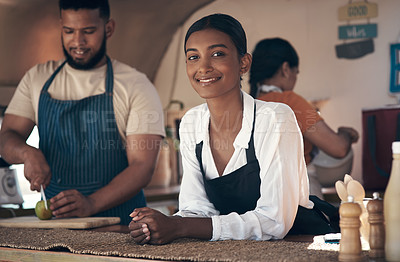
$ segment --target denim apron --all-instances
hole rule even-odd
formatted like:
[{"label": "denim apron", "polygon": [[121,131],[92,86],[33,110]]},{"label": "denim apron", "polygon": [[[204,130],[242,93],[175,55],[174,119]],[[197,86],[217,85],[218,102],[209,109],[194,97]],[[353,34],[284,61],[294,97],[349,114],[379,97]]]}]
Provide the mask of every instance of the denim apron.
[{"label": "denim apron", "polygon": [[[52,175],[50,183],[45,189],[46,197],[50,198],[65,190],[74,189],[87,196],[107,185],[111,180],[128,166],[128,162],[125,148],[117,128],[113,105],[113,70],[111,61],[107,56],[107,68],[105,93],[78,100],[59,100],[51,98],[48,89],[57,74],[65,64],[65,62],[59,66],[43,86],[40,96],[38,114],[39,147],[49,164]],[[146,206],[145,198],[142,189],[138,194],[126,202],[120,205],[96,214],[93,216],[112,217],[121,217],[121,224],[127,225],[131,220],[129,215],[134,208]]]},{"label": "denim apron", "polygon": [[196,156],[199,162],[200,168],[203,178],[206,193],[210,201],[220,213],[221,215],[225,215],[234,212],[241,214],[254,209],[260,196],[260,188],[261,182],[259,174],[260,172],[260,168],[259,163],[255,155],[254,141],[255,109],[254,107],[254,118],[251,136],[248,149],[246,151],[247,164],[227,175],[208,180],[206,178],[202,163],[202,153],[203,141],[196,145]]},{"label": "denim apron", "polygon": [[[260,186],[261,184],[259,163],[255,155],[254,142],[254,131],[256,112],[254,107],[254,118],[251,136],[249,143],[249,147],[246,151],[247,164],[227,175],[208,180],[206,178],[202,163],[202,153],[203,141],[196,145],[196,156],[199,162],[200,168],[203,178],[206,193],[210,201],[220,213],[221,215],[225,215],[234,212],[241,214],[255,209],[260,195]],[[340,232],[339,223],[339,216],[338,209],[327,202],[322,200],[315,196],[309,196],[310,200],[314,203],[313,209],[309,209],[299,206],[297,212],[294,223],[291,229],[287,234],[291,235],[305,234],[316,235]]]}]

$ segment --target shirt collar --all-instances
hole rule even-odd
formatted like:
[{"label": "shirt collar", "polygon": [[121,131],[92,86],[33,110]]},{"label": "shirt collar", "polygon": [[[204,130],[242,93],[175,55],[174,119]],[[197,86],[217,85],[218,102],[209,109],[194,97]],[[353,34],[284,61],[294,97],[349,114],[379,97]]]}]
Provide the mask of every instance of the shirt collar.
[{"label": "shirt collar", "polygon": [[201,108],[201,113],[200,115],[201,119],[195,124],[196,128],[195,133],[196,131],[198,135],[196,137],[196,144],[200,143],[200,142],[204,141],[204,143],[208,143],[209,139],[209,129],[210,113],[208,109],[208,107],[206,103],[204,103]]},{"label": "shirt collar", "polygon": [[250,140],[252,130],[253,126],[254,112],[254,106],[255,100],[250,95],[245,92],[242,91],[243,103],[243,112],[242,127],[237,136],[234,142],[234,147],[248,148],[248,144]]},{"label": "shirt collar", "polygon": [[65,67],[69,69],[68,70],[75,72],[80,72],[84,73],[91,72],[101,72],[105,70],[106,68],[107,70],[107,63],[104,64],[99,67],[87,69],[78,69],[74,68],[67,63],[69,62],[65,63]]},{"label": "shirt collar", "polygon": [[282,89],[276,86],[272,85],[261,85],[260,87],[260,91],[267,93],[272,92],[277,92],[281,93],[283,92]]},{"label": "shirt collar", "polygon": [[[254,112],[254,106],[255,100],[249,95],[245,92],[241,90],[242,94],[243,110],[242,126],[234,142],[234,147],[248,148],[248,143],[249,143],[252,130],[253,126]],[[210,113],[208,109],[207,104],[204,104],[202,110],[201,116],[201,120],[196,124],[196,132],[199,132],[199,135],[197,136],[196,143],[197,144],[201,142],[209,144],[209,129]]]}]

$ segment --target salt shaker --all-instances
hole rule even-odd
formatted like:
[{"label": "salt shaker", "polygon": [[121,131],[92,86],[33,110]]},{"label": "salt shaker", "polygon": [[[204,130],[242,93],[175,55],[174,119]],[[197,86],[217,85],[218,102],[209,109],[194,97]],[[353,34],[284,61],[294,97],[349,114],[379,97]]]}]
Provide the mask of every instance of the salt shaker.
[{"label": "salt shaker", "polygon": [[360,227],[361,223],[359,218],[362,212],[361,208],[359,204],[354,202],[353,196],[348,196],[348,202],[342,203],[339,209],[340,217],[341,238],[340,243],[339,255],[338,259],[342,262],[353,261],[361,261],[362,259],[361,245],[360,234]]},{"label": "salt shaker", "polygon": [[379,193],[375,192],[373,195],[373,200],[370,200],[367,205],[368,215],[368,220],[370,224],[369,245],[370,245],[369,258],[381,258],[385,257],[385,228],[384,221],[383,204],[383,200],[379,197]]}]

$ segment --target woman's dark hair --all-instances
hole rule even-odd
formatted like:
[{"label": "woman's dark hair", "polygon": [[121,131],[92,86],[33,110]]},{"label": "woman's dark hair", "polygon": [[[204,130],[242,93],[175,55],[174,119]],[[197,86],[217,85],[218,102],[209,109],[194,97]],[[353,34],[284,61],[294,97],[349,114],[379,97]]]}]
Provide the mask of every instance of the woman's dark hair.
[{"label": "woman's dark hair", "polygon": [[246,35],[242,26],[236,19],[231,16],[225,14],[221,14],[217,13],[202,18],[191,25],[186,34],[184,44],[184,50],[186,54],[186,45],[187,41],[191,34],[195,32],[200,31],[206,29],[214,29],[222,32],[228,35],[231,39],[237,49],[238,53],[241,57],[247,53],[247,40]]},{"label": "woman's dark hair", "polygon": [[70,9],[74,10],[83,9],[97,9],[99,8],[100,17],[104,19],[106,21],[108,21],[110,17],[110,9],[109,5],[108,0],[59,0],[59,4],[60,12],[61,14],[61,10],[66,10]]},{"label": "woman's dark hair", "polygon": [[283,39],[279,38],[271,38],[262,40],[257,44],[253,52],[252,57],[253,57],[252,64],[250,70],[250,77],[249,81],[250,85],[250,95],[256,98],[258,91],[258,83],[266,79],[273,77],[278,70],[284,62],[288,62],[290,68],[298,67],[299,63],[299,59],[297,54],[295,50],[291,44],[287,41]]}]

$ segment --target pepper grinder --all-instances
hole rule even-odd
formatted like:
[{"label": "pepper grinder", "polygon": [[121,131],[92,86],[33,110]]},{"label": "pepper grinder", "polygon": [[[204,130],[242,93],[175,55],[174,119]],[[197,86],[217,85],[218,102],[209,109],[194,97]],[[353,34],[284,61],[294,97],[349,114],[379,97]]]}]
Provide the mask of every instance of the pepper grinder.
[{"label": "pepper grinder", "polygon": [[369,258],[381,258],[385,257],[385,228],[384,223],[383,204],[383,200],[379,196],[379,192],[373,192],[373,200],[370,200],[367,205],[368,215],[368,220],[370,224],[369,245],[370,245]]},{"label": "pepper grinder", "polygon": [[361,261],[362,259],[361,245],[360,234],[360,216],[362,212],[361,208],[359,204],[354,202],[354,196],[348,196],[348,202],[342,203],[339,209],[340,219],[341,236],[339,254],[338,260],[342,262],[346,262]]}]

